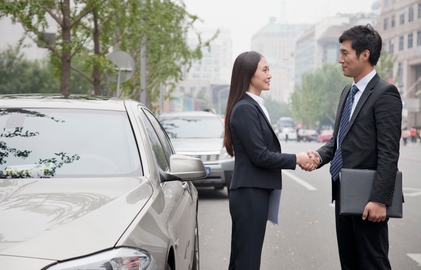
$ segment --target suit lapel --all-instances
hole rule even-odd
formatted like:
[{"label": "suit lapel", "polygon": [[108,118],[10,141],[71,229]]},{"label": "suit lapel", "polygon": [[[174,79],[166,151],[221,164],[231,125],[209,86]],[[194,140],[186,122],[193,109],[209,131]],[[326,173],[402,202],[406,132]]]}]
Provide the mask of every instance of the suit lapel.
[{"label": "suit lapel", "polygon": [[276,137],[277,137],[274,130],[273,129],[272,125],[271,124],[267,118],[264,112],[258,103],[253,98],[246,94],[245,97],[247,98],[248,102],[252,103],[258,110],[263,116],[266,122],[271,129],[273,133],[275,136]]},{"label": "suit lapel", "polygon": [[[346,135],[352,126],[356,119],[360,111],[367,100],[371,94],[380,77],[376,74],[373,78],[368,84],[362,95],[359,100],[353,113],[352,114],[350,121],[345,132],[344,136],[347,136]],[[338,112],[342,112],[339,114],[337,114],[335,124],[334,130],[338,131],[339,129],[340,119],[341,119],[344,106],[352,85],[353,84],[350,84],[345,88],[344,93],[341,97],[339,104]],[[335,135],[335,144],[336,146],[337,138],[337,132]]]},{"label": "suit lapel", "polygon": [[379,81],[380,77],[376,74],[368,84],[362,95],[359,100],[353,113],[348,126],[346,133],[347,133],[350,128],[353,124],[361,109],[369,97],[371,95],[374,88],[378,81]]}]

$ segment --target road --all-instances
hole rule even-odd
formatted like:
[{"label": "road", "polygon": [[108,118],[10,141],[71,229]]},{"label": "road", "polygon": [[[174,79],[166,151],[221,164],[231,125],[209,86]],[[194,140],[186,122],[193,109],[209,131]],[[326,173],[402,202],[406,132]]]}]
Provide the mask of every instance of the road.
[{"label": "road", "polygon": [[[321,269],[325,270],[340,269],[334,227],[334,206],[330,203],[331,189],[329,171],[329,165],[313,172],[305,172],[300,169],[283,171],[283,186],[280,215],[280,225],[273,225],[268,222],[262,257],[261,270],[281,269],[294,270]],[[390,258],[393,269],[404,270],[421,270],[421,143],[414,145],[401,146],[401,151],[399,167],[403,174],[403,182],[405,199],[403,219],[389,219]],[[228,269],[230,249],[231,221],[228,206],[227,190],[199,189],[199,231],[201,270]],[[312,149],[316,149],[323,144],[315,142],[290,142],[281,142],[284,153],[295,153]]]}]

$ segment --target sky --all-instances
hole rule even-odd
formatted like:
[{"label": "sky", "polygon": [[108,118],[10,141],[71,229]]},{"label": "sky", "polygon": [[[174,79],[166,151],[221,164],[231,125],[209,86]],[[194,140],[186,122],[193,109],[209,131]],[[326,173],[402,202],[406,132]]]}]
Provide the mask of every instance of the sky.
[{"label": "sky", "polygon": [[267,24],[268,24],[271,17],[276,18],[276,23],[286,23],[290,24],[307,23],[315,23],[324,17],[334,16],[338,13],[345,13],[368,12],[372,11],[372,5],[376,0],[178,0],[184,2],[189,13],[196,15],[204,21],[200,23],[195,24],[195,28],[227,28],[231,30],[231,35],[233,42],[233,59],[242,52],[250,50],[251,37]]}]

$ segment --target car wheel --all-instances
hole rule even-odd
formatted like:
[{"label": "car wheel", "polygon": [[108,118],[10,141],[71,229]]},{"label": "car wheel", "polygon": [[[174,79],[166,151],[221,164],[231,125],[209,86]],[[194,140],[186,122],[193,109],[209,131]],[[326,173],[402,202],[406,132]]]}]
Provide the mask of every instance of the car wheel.
[{"label": "car wheel", "polygon": [[194,248],[193,261],[193,265],[192,270],[200,270],[199,250],[199,232],[197,218],[196,219],[195,237]]}]

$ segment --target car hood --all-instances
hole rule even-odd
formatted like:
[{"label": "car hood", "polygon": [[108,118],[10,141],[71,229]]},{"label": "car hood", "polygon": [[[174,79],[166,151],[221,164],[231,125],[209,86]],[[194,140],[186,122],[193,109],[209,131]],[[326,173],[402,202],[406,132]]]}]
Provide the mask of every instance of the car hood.
[{"label": "car hood", "polygon": [[206,139],[200,138],[190,138],[186,139],[171,139],[173,145],[176,152],[181,154],[184,153],[201,152],[199,153],[208,152],[213,152],[218,153],[220,152],[223,145],[223,139],[221,138],[204,138]]},{"label": "car hood", "polygon": [[113,247],[135,217],[143,207],[152,194],[152,186],[146,178],[94,178],[63,179],[56,178],[52,179],[0,179],[0,255],[39,258],[46,260],[61,260],[95,252],[108,248]]}]

